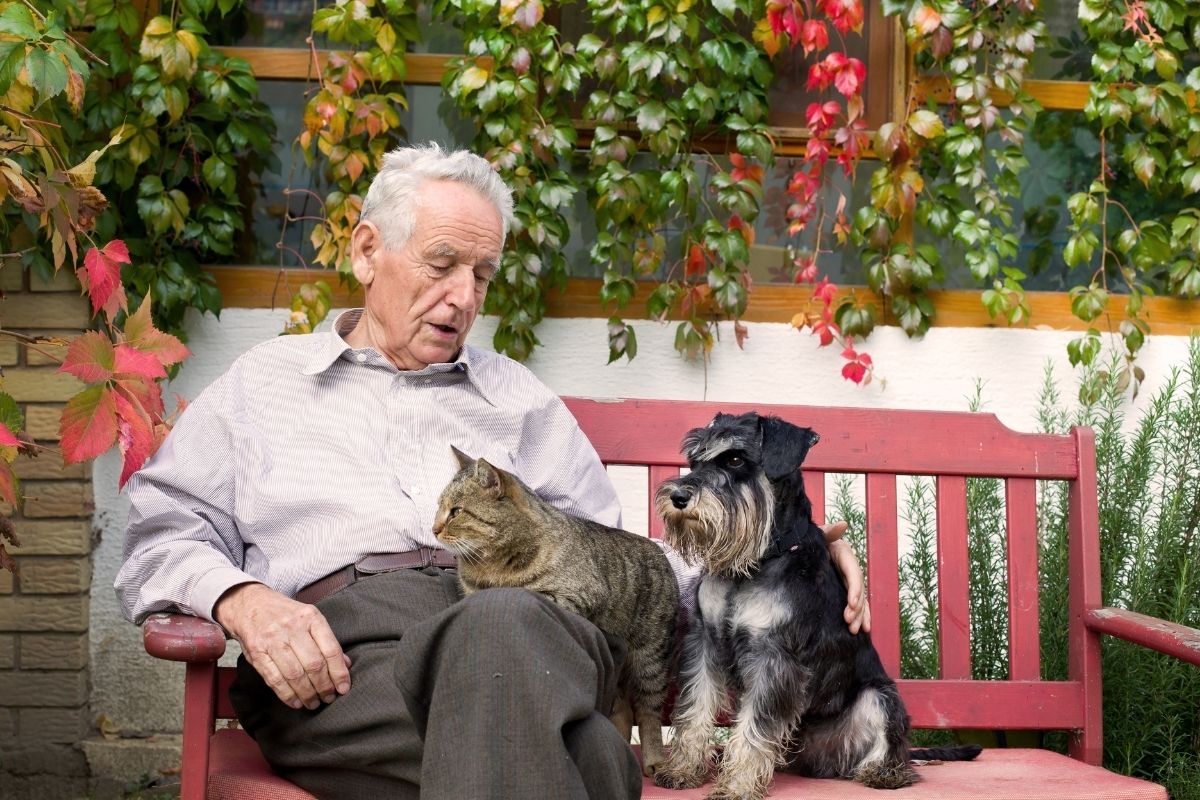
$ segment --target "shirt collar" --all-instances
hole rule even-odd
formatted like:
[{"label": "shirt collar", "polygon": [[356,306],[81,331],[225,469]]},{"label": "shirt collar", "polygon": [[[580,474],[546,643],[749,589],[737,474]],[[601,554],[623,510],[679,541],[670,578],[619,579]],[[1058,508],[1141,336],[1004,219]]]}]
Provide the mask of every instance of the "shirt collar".
[{"label": "shirt collar", "polygon": [[[306,375],[317,375],[327,371],[339,358],[357,362],[359,354],[367,354],[369,360],[360,361],[364,366],[381,364],[395,371],[400,372],[377,351],[371,347],[355,349],[346,342],[345,337],[355,328],[364,312],[362,308],[345,310],[334,320],[331,331],[325,335],[324,342],[300,371]],[[483,378],[483,352],[465,344],[453,362],[432,364],[419,371],[405,371],[406,375],[417,377],[454,372],[463,372],[482,397],[491,405],[496,405]]]}]

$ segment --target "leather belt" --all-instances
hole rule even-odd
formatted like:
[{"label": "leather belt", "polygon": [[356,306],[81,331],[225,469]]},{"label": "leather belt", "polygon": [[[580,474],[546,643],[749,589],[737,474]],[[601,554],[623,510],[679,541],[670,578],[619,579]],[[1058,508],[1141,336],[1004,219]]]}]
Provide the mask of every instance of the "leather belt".
[{"label": "leather belt", "polygon": [[453,569],[457,567],[456,555],[445,549],[430,547],[421,547],[415,550],[397,553],[374,554],[363,557],[356,562],[315,581],[297,592],[295,599],[303,603],[315,604],[326,597],[363,579],[373,575],[406,569],[423,569],[431,566],[446,569]]}]

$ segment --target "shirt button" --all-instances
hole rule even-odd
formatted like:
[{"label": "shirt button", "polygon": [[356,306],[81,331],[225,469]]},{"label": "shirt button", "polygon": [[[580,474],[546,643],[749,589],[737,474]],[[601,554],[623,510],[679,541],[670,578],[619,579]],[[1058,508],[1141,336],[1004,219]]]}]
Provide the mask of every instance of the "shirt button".
[{"label": "shirt button", "polygon": [[431,378],[427,377],[423,379],[424,384],[430,384],[431,382]]},{"label": "shirt button", "polygon": [[367,354],[359,352],[355,357],[358,362],[361,363],[365,362],[367,359]]}]

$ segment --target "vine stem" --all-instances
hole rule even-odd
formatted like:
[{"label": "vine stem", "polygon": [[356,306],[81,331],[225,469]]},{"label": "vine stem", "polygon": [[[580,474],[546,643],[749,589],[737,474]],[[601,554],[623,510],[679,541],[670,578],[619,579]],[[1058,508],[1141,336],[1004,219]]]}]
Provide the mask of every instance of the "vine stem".
[{"label": "vine stem", "polygon": [[0,328],[0,336],[7,336],[17,340],[24,344],[27,348],[36,352],[57,363],[61,364],[62,360],[59,356],[48,351],[38,346],[43,341],[38,337],[23,334],[9,329]]}]

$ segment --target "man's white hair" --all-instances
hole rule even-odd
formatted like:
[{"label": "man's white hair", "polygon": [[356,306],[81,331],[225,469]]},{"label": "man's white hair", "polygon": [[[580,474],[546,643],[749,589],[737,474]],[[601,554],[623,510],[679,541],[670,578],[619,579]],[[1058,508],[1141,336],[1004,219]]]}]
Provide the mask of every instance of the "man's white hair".
[{"label": "man's white hair", "polygon": [[512,192],[484,158],[465,150],[446,152],[435,141],[422,145],[402,146],[385,154],[380,171],[371,183],[363,202],[360,219],[372,222],[380,232],[386,247],[394,252],[406,244],[414,229],[417,209],[420,203],[420,187],[428,181],[454,181],[473,188],[496,208],[502,219],[502,244],[506,238],[513,216]]}]

